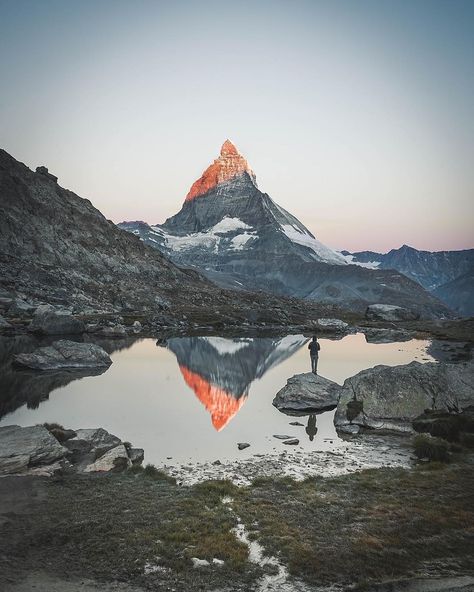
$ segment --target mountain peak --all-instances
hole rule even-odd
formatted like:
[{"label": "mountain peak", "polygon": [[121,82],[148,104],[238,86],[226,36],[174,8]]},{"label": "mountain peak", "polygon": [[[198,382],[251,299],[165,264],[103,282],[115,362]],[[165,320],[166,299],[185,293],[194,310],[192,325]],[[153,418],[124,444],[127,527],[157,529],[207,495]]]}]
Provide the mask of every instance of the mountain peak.
[{"label": "mountain peak", "polygon": [[224,157],[229,155],[240,156],[240,155],[237,149],[233,143],[228,139],[226,139],[221,148],[220,153],[221,157]]},{"label": "mountain peak", "polygon": [[226,139],[221,148],[219,157],[207,168],[199,179],[193,183],[185,201],[191,201],[197,197],[203,195],[218,185],[241,175],[246,172],[250,177],[256,186],[256,180],[254,174],[244,157],[240,154],[235,146],[230,140]]}]

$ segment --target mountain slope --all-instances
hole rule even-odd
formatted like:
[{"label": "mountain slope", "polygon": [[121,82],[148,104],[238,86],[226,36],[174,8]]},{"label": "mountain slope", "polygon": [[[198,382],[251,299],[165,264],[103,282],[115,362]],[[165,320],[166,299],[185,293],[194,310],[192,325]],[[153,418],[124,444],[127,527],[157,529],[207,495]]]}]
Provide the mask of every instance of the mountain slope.
[{"label": "mountain slope", "polygon": [[160,225],[149,225],[143,222],[123,222],[119,226],[165,254],[178,265],[197,268],[219,285],[248,290],[261,290],[279,295],[294,296],[362,311],[370,303],[386,303],[407,306],[416,310],[426,317],[449,314],[446,308],[417,284],[396,272],[374,271],[349,264],[346,257],[324,245],[297,219],[274,202],[269,196],[258,189],[254,173],[233,145],[227,140],[222,147],[220,155],[193,185],[179,212]]},{"label": "mountain slope", "polygon": [[455,251],[441,251],[437,252],[421,251],[403,244],[401,248],[392,250],[385,254],[369,251],[351,253],[343,251],[347,261],[375,269],[394,269],[416,281],[457,312],[463,315],[473,314],[474,290],[472,279],[474,272],[474,249]]},{"label": "mountain slope", "polygon": [[436,297],[449,304],[449,306],[461,316],[474,316],[474,270],[471,271],[458,277],[451,281],[437,287],[433,292]]}]

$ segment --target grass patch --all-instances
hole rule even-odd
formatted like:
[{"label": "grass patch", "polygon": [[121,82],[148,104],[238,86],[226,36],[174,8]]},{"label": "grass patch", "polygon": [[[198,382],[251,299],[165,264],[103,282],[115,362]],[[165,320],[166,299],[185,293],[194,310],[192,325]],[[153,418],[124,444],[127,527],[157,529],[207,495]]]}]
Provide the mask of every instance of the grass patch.
[{"label": "grass patch", "polygon": [[163,471],[158,469],[152,464],[147,464],[143,469],[143,475],[151,479],[158,481],[164,481],[171,484],[176,484],[176,479],[170,476]]},{"label": "grass patch", "polygon": [[426,458],[432,461],[449,462],[449,444],[445,440],[438,438],[422,434],[420,434],[414,438],[414,443],[413,443],[415,455],[420,459]]}]

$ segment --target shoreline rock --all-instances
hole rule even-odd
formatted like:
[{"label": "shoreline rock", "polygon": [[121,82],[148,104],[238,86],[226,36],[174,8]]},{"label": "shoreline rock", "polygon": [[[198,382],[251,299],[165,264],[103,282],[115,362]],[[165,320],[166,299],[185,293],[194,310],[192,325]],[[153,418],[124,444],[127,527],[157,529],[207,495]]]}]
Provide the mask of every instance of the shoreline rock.
[{"label": "shoreline rock", "polygon": [[311,373],[305,373],[296,375],[288,379],[286,386],[281,389],[276,395],[272,403],[278,410],[288,415],[299,416],[307,415],[311,413],[318,413],[333,409],[337,406],[342,388],[339,384],[318,375]]},{"label": "shoreline rock", "polygon": [[[57,424],[45,424],[34,426],[22,427],[15,425],[0,427],[0,476],[9,475],[27,475],[48,476],[66,471],[80,473],[119,471],[142,464],[144,456],[143,449],[133,448],[102,428],[71,430],[66,430]],[[68,438],[60,443],[65,434]]]},{"label": "shoreline rock", "polygon": [[443,363],[431,362],[423,364],[415,361],[409,364],[392,367],[380,365],[360,372],[344,382],[335,417],[335,424],[337,429],[345,428],[356,425],[361,428],[380,429],[408,432],[414,431],[411,422],[427,409],[458,413],[467,407],[474,404],[474,362],[460,363]]}]

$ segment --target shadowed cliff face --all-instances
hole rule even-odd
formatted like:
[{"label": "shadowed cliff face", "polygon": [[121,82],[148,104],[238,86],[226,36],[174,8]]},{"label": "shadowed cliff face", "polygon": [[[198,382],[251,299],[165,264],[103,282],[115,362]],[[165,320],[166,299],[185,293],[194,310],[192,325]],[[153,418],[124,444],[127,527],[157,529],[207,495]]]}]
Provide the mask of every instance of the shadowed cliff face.
[{"label": "shadowed cliff face", "polygon": [[222,430],[237,413],[246,401],[251,384],[255,379],[260,378],[271,368],[285,360],[306,343],[307,339],[301,335],[282,338],[249,338],[229,339],[218,337],[196,337],[174,338],[168,340],[167,347],[176,355],[180,370],[187,385],[193,390],[200,401],[210,413],[213,426],[218,431]]}]

